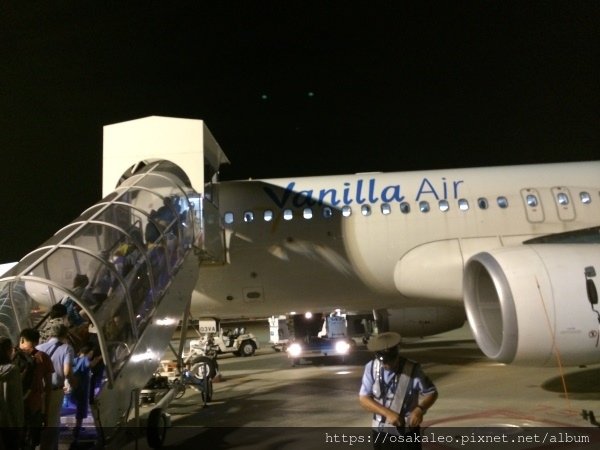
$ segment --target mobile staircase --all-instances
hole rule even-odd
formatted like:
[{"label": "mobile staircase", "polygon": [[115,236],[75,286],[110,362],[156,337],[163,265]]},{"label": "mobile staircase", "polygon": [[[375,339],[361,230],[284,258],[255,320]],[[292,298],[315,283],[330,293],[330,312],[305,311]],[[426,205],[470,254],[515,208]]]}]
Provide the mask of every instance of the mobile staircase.
[{"label": "mobile staircase", "polygon": [[[205,217],[219,213],[215,206],[194,189],[186,173],[175,163],[165,160],[146,160],[132,168],[113,191],[57,232],[41,246],[24,257],[0,279],[0,334],[7,334],[16,343],[21,330],[30,327],[44,328],[51,306],[72,298],[88,322],[90,327],[78,330],[79,338],[93,342],[99,347],[105,367],[102,382],[91,407],[100,446],[114,448],[123,436],[131,433],[140,423],[137,396],[156,371],[178,325],[183,329],[177,356],[181,366],[191,299],[199,274],[199,262],[212,257],[205,244],[206,235],[214,232],[206,228]],[[181,377],[171,384],[169,392],[155,405],[148,417],[145,429],[149,445],[154,448],[162,445],[169,422],[165,409],[169,402],[190,385],[202,392],[205,404],[213,394],[210,376],[199,377],[180,366]],[[73,282],[78,274],[88,276],[89,284],[84,291],[74,289]]]}]

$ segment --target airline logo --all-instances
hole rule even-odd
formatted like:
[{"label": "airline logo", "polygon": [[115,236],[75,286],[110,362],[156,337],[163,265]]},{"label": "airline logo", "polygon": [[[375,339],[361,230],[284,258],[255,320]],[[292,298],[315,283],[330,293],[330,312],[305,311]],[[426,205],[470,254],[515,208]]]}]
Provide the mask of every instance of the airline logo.
[{"label": "airline logo", "polygon": [[[358,179],[352,182],[344,182],[342,189],[334,188],[296,190],[296,182],[292,181],[281,191],[270,186],[265,186],[264,190],[268,197],[280,208],[290,204],[295,207],[308,207],[316,205],[344,206],[354,204],[375,203],[380,202],[385,203],[402,202],[408,200],[400,184],[386,185],[380,185],[375,177],[369,179]],[[417,202],[425,199],[446,200],[459,198],[459,191],[464,182],[463,180],[448,181],[445,177],[436,183],[425,177],[420,182],[412,197]]]}]

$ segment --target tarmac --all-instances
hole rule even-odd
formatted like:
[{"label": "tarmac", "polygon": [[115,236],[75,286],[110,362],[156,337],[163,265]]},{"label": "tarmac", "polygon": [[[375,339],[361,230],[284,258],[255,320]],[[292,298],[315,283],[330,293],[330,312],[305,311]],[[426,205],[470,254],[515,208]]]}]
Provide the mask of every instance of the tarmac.
[{"label": "tarmac", "polygon": [[[211,442],[209,448],[264,449],[304,449],[331,443],[338,448],[372,448],[370,425],[372,416],[358,405],[358,391],[364,366],[371,356],[367,350],[359,348],[352,357],[344,361],[317,359],[293,367],[285,354],[264,346],[253,356],[247,358],[228,356],[219,359],[219,382],[215,382],[212,401],[204,406],[199,393],[189,388],[183,397],[172,402],[167,411],[171,421],[163,447],[170,449],[198,448],[201,442]],[[423,433],[455,436],[453,442],[424,443],[422,448],[489,448],[490,442],[500,448],[502,443],[493,440],[516,436],[530,441],[502,448],[600,448],[600,430],[594,416],[600,415],[600,366],[564,369],[515,366],[493,363],[480,352],[467,326],[459,330],[423,339],[405,340],[402,344],[403,355],[419,362],[438,388],[439,399],[426,415],[422,428]],[[149,448],[143,429],[129,429],[126,441],[118,446],[122,450]],[[73,417],[66,415],[62,419],[61,448],[68,448]],[[335,442],[334,436],[354,437],[357,442]],[[148,404],[141,408],[141,423],[154,405]],[[91,436],[94,430],[92,421],[89,417],[85,425]],[[568,439],[584,439],[584,442],[557,442]],[[479,447],[482,436],[491,440]]]}]

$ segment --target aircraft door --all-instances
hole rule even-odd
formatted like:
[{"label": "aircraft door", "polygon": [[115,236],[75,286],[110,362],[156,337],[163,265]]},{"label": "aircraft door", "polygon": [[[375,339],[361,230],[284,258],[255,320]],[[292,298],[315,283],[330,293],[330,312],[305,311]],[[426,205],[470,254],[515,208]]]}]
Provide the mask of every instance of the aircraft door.
[{"label": "aircraft door", "polygon": [[565,221],[570,221],[575,219],[575,213],[569,190],[565,187],[553,187],[551,190],[555,203],[560,220]]},{"label": "aircraft door", "polygon": [[521,196],[523,201],[527,216],[528,220],[533,223],[538,223],[543,222],[545,218],[540,196],[539,192],[535,189],[531,188],[521,189]]}]

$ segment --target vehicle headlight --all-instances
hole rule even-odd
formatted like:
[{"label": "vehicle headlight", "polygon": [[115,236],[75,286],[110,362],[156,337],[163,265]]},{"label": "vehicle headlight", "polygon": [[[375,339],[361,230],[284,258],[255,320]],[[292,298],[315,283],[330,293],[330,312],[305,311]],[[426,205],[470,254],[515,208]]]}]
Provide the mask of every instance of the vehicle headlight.
[{"label": "vehicle headlight", "polygon": [[302,346],[297,343],[293,343],[288,347],[287,351],[290,357],[298,357],[302,352]]},{"label": "vehicle headlight", "polygon": [[335,345],[335,349],[337,353],[341,354],[345,354],[349,353],[350,348],[350,344],[348,342],[344,341],[337,341]]}]

